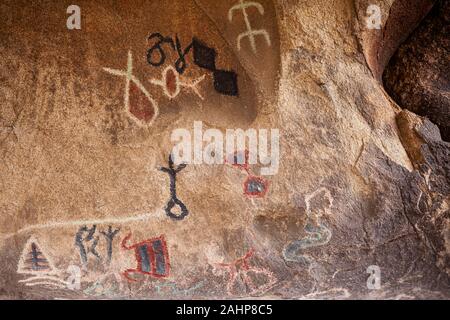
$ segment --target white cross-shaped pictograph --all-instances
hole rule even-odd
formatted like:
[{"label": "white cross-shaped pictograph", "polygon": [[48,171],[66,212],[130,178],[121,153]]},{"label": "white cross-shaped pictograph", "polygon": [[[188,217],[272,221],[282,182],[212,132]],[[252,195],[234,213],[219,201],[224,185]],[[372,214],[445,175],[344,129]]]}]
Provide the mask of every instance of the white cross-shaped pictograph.
[{"label": "white cross-shaped pictograph", "polygon": [[[182,86],[183,87],[191,89],[200,99],[205,100],[201,94],[198,89],[198,84],[205,79],[205,75],[202,76],[195,80],[191,82],[185,82],[180,79],[180,75],[173,66],[168,66],[163,70],[162,75],[162,79],[151,79],[150,82],[155,85],[162,87],[165,95],[172,99],[178,96],[181,91]],[[174,88],[171,90],[169,87],[169,77],[173,77],[173,84]]]},{"label": "white cross-shaped pictograph", "polygon": [[[139,80],[132,74],[133,70],[133,63],[132,54],[130,50],[128,53],[127,70],[120,70],[108,68],[103,68],[104,71],[113,75],[117,76],[121,76],[126,78],[125,89],[124,101],[126,112],[130,115],[132,119],[135,119],[138,124],[145,125],[151,125],[158,116],[159,111],[157,103]],[[130,84],[131,82],[143,93],[153,107],[154,111],[152,119],[147,123],[137,119],[135,115],[131,114],[130,109]]]},{"label": "white cross-shaped pictograph", "polygon": [[248,37],[250,42],[251,47],[254,53],[257,53],[255,37],[259,35],[264,36],[269,46],[271,46],[271,42],[270,37],[267,31],[263,29],[257,30],[252,29],[246,9],[250,7],[256,7],[261,15],[264,15],[264,7],[260,3],[256,2],[245,2],[245,0],[239,0],[239,3],[234,6],[229,10],[228,14],[228,18],[231,23],[233,19],[233,14],[234,10],[242,10],[242,11],[247,29],[247,31],[240,34],[237,39],[237,46],[239,51],[241,48],[241,41],[246,37]]}]

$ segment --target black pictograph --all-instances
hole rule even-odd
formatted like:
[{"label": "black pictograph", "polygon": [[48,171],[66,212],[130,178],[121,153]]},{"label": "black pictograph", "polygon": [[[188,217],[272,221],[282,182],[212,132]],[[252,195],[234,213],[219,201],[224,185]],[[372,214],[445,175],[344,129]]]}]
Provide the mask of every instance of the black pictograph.
[{"label": "black pictograph", "polygon": [[175,62],[175,69],[181,76],[188,66],[186,61],[186,57],[192,49],[193,52],[193,60],[196,65],[213,73],[214,85],[215,90],[222,95],[235,96],[239,96],[238,83],[238,75],[234,71],[217,69],[216,62],[217,53],[215,49],[207,46],[205,43],[194,37],[191,43],[183,49],[181,42],[176,34],[174,41],[171,37],[165,37],[159,33],[154,33],[149,36],[148,40],[151,41],[155,39],[158,40],[147,50],[147,60],[149,64],[155,67],[158,67],[164,64],[166,60],[166,53],[164,49],[164,44],[169,45],[171,49],[177,52],[178,58]]},{"label": "black pictograph", "polygon": [[[169,166],[168,168],[164,167],[160,167],[159,170],[168,174],[170,178],[170,191],[171,197],[166,206],[165,209],[166,214],[171,218],[177,220],[183,220],[189,213],[188,209],[182,201],[178,199],[176,192],[176,175],[188,165],[184,164],[181,164],[176,167],[175,166],[171,155],[170,154],[168,162]],[[175,207],[179,208],[181,212],[176,214],[173,210]]]}]

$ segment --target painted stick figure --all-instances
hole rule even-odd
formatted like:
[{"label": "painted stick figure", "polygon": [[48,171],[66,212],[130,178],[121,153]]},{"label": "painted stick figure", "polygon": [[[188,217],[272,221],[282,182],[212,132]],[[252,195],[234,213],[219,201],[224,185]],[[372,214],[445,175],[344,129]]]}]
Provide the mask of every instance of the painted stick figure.
[{"label": "painted stick figure", "polygon": [[257,51],[255,37],[259,35],[265,38],[269,46],[271,46],[271,42],[270,37],[267,31],[263,29],[257,30],[252,29],[246,9],[250,7],[256,7],[260,14],[264,16],[264,7],[260,3],[251,1],[247,2],[240,0],[239,3],[234,6],[229,10],[228,14],[228,18],[231,23],[233,19],[233,14],[234,10],[242,10],[242,11],[247,29],[247,31],[242,33],[238,36],[237,43],[238,50],[242,49],[241,48],[241,41],[246,37],[248,37],[250,42],[251,47],[254,53]]},{"label": "painted stick figure", "polygon": [[112,247],[112,243],[114,238],[120,230],[120,228],[113,231],[111,226],[109,226],[107,231],[100,231],[101,235],[102,233],[105,238],[107,243],[106,245],[107,249],[107,258],[106,262],[108,266],[111,262],[112,258],[112,251],[113,253]]},{"label": "painted stick figure", "polygon": [[[165,211],[168,216],[173,219],[178,220],[183,220],[189,213],[188,209],[182,201],[178,199],[176,192],[176,175],[183,169],[188,165],[184,164],[180,164],[175,168],[173,160],[170,153],[168,163],[170,168],[160,167],[159,170],[169,174],[170,180],[170,191],[171,197],[166,206]],[[180,215],[172,211],[177,205],[181,211]]]},{"label": "painted stick figure", "polygon": [[[229,295],[233,295],[233,289],[240,281],[244,284],[246,288],[250,289],[250,294],[255,295],[263,293],[271,289],[277,280],[271,271],[261,268],[250,266],[249,261],[254,255],[255,251],[253,248],[244,255],[244,256],[237,259],[233,262],[228,264],[226,263],[218,263],[217,266],[228,271],[229,275],[227,286],[227,292]],[[253,274],[253,278],[259,278],[262,276],[266,279],[265,284],[257,284],[249,274]]]},{"label": "painted stick figure", "polygon": [[[88,254],[90,253],[94,255],[98,259],[100,259],[100,256],[96,250],[97,245],[99,241],[99,237],[97,235],[95,238],[96,228],[95,224],[91,229],[87,228],[87,226],[80,227],[75,237],[75,245],[79,248],[81,261],[84,267],[86,267],[88,260]],[[91,243],[87,248],[84,243]],[[83,235],[85,234],[87,235],[84,238]]]}]

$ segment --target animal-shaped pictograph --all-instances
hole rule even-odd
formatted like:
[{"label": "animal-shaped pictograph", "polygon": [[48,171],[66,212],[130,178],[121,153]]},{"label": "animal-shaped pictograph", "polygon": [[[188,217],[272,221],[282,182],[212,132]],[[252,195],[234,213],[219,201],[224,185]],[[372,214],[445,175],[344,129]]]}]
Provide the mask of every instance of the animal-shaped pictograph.
[{"label": "animal-shaped pictograph", "polygon": [[[292,242],[287,245],[283,251],[283,256],[285,261],[294,262],[300,262],[309,264],[311,262],[311,258],[302,252],[306,249],[326,245],[332,239],[332,231],[322,222],[322,216],[331,215],[331,209],[333,205],[333,197],[328,189],[322,187],[312,193],[305,196],[307,220],[304,230],[307,234],[300,239]],[[322,208],[312,208],[311,202],[317,199],[323,199],[327,204]]]},{"label": "animal-shaped pictograph", "polygon": [[[238,294],[235,289],[241,283],[251,296],[265,293],[273,287],[277,281],[276,278],[272,272],[263,268],[250,265],[249,260],[255,255],[255,250],[251,248],[244,256],[237,259],[231,263],[218,263],[213,266],[218,267],[223,271],[228,272],[227,291],[228,295],[232,296]],[[261,279],[262,278],[266,280],[261,284],[261,280],[257,281],[257,278]]]}]

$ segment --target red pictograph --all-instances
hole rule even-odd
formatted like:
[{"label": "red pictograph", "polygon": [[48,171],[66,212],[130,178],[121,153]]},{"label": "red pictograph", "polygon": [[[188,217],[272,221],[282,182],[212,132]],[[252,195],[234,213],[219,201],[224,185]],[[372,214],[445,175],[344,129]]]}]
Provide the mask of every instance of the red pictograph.
[{"label": "red pictograph", "polygon": [[250,154],[248,150],[243,151],[238,151],[230,155],[225,159],[225,163],[229,164],[241,170],[245,171],[248,177],[246,179],[243,184],[243,190],[245,195],[249,198],[264,198],[269,188],[269,181],[261,177],[256,176],[252,174],[249,161]]},{"label": "red pictograph", "polygon": [[249,174],[250,167],[249,166],[249,152],[250,151],[247,150],[243,151],[237,151],[233,154],[229,155],[225,160],[225,163],[232,165],[232,166],[240,169],[245,171]]},{"label": "red pictograph", "polygon": [[131,237],[131,232],[122,241],[122,248],[126,250],[134,250],[137,263],[137,267],[134,269],[128,269],[123,272],[124,277],[131,282],[136,282],[137,280],[130,276],[130,274],[137,273],[146,275],[157,278],[165,278],[169,276],[170,272],[170,264],[166,240],[163,235],[153,238],[128,246],[127,243]]},{"label": "red pictograph", "polygon": [[263,178],[255,176],[249,175],[245,181],[244,184],[244,193],[247,197],[254,198],[263,198],[266,194],[268,190],[269,186],[269,181]]},{"label": "red pictograph", "polygon": [[[249,260],[255,255],[255,250],[251,248],[244,256],[237,259],[231,263],[219,263],[214,265],[229,273],[227,285],[227,293],[231,296],[235,295],[238,284],[241,283],[242,287],[247,289],[249,294],[260,294],[265,292],[272,288],[277,281],[277,280],[272,272],[263,268],[252,266],[250,265]],[[258,280],[256,279],[262,277],[264,281]]]}]

